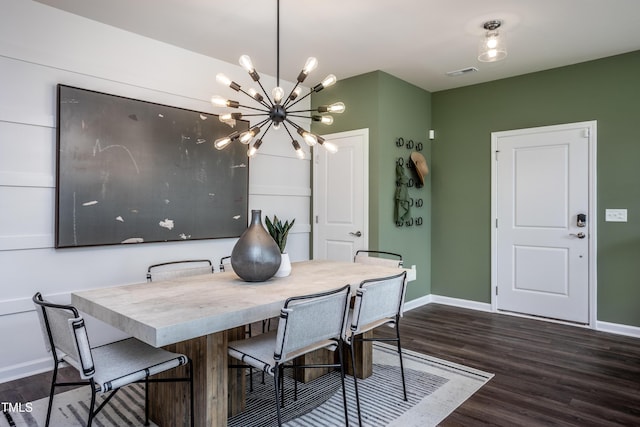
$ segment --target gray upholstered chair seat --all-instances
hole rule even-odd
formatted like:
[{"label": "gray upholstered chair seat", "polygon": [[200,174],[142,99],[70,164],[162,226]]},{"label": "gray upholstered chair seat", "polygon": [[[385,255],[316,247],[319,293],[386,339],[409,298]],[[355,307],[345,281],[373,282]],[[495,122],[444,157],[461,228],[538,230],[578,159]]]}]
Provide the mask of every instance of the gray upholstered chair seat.
[{"label": "gray upholstered chair seat", "polygon": [[[278,425],[282,425],[280,406],[279,385],[281,385],[281,374],[284,364],[300,356],[321,348],[338,351],[339,363],[315,364],[305,367],[316,368],[321,366],[330,367],[340,367],[345,422],[348,427],[346,391],[344,385],[344,367],[342,351],[342,344],[346,328],[350,297],[350,286],[346,285],[341,288],[321,293],[288,298],[282,308],[277,331],[271,331],[242,340],[238,340],[228,343],[228,355],[250,366],[264,371],[274,377],[274,390]],[[298,364],[297,368],[306,368]]]},{"label": "gray upholstered chair seat", "polygon": [[[145,402],[148,402],[147,383],[151,382],[180,381],[188,382],[190,387],[190,424],[194,427],[193,370],[187,356],[151,346],[134,338],[130,338],[97,347],[91,348],[84,320],[77,309],[70,305],[56,304],[44,300],[39,292],[33,296],[47,349],[52,354],[54,366],[45,426],[49,426],[53,401],[56,387],[74,385],[89,385],[92,391],[87,426],[91,426],[95,417],[121,387],[138,381],[145,382]],[[59,365],[64,362],[75,368],[83,381],[77,382],[57,382],[57,376]],[[156,378],[148,378],[154,375],[182,365],[188,365],[188,377]],[[95,409],[97,393],[108,393],[101,404]],[[148,425],[149,413],[145,403],[145,424]]]},{"label": "gray upholstered chair seat", "polygon": [[250,340],[239,340],[228,343],[228,354],[232,357],[246,364],[258,369],[262,370],[270,375],[274,375],[274,370],[277,365],[287,361],[292,360],[299,356],[321,348],[326,348],[334,352],[337,346],[335,340],[324,340],[294,351],[289,353],[286,361],[280,360],[276,361],[274,355],[274,346],[278,331],[274,330],[254,337]]},{"label": "gray upholstered chair seat", "polygon": [[151,376],[188,363],[187,357],[181,354],[169,352],[160,348],[153,347],[134,338],[131,338],[91,349],[96,372],[94,377],[98,390],[102,393],[115,389],[127,384],[144,379],[147,375]]}]

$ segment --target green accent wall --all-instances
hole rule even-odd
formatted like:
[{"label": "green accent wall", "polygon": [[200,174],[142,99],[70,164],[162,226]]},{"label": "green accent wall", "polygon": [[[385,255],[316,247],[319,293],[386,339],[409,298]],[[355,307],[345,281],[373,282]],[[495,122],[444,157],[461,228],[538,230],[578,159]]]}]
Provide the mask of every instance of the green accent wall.
[{"label": "green accent wall", "polygon": [[[640,122],[640,51],[502,80],[432,93],[432,117],[437,139],[432,143],[432,266],[431,289],[433,294],[481,302],[490,303],[490,266],[491,132],[584,121],[597,120],[597,319],[601,321],[640,327],[640,166],[640,132],[636,127]],[[604,222],[605,208],[628,208],[628,223]]]},{"label": "green accent wall", "polygon": [[346,106],[345,113],[333,115],[334,123],[329,127],[318,124],[312,125],[312,131],[319,134],[333,133],[369,128],[369,247],[374,250],[383,250],[402,253],[406,267],[417,266],[417,280],[410,283],[407,292],[407,301],[431,294],[431,182],[429,173],[422,189],[411,189],[411,195],[424,199],[424,208],[412,208],[412,217],[422,216],[424,225],[409,227],[396,227],[393,218],[396,175],[395,165],[398,157],[408,158],[411,150],[397,148],[395,142],[398,137],[424,143],[424,148],[422,152],[431,168],[431,142],[426,138],[431,125],[431,97],[430,93],[381,71],[377,71],[339,81],[334,86],[312,95],[312,107],[342,101]]}]

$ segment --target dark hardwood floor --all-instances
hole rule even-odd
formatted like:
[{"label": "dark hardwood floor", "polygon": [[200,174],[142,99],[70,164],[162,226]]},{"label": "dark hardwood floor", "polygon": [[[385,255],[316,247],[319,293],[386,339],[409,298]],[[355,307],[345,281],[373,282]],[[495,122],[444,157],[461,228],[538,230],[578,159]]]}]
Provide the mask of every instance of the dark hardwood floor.
[{"label": "dark hardwood floor", "polygon": [[[480,426],[484,425],[507,426],[640,426],[640,339],[598,332],[587,329],[503,315],[475,311],[435,304],[431,304],[406,313],[401,322],[403,348],[410,349],[493,373],[495,377],[477,392],[443,422],[442,426]],[[0,385],[0,402],[27,402],[48,396],[51,373],[46,373]],[[376,333],[382,336],[395,333],[392,329],[383,327]],[[64,375],[69,379],[76,377],[72,371],[66,370]]]},{"label": "dark hardwood floor", "polygon": [[[508,426],[640,426],[640,339],[599,332],[587,329],[499,314],[481,312],[434,304],[406,312],[401,322],[402,347],[493,373],[495,377],[491,380],[444,421],[442,426],[472,426],[485,425]],[[390,328],[378,328],[380,335],[394,334]]]}]

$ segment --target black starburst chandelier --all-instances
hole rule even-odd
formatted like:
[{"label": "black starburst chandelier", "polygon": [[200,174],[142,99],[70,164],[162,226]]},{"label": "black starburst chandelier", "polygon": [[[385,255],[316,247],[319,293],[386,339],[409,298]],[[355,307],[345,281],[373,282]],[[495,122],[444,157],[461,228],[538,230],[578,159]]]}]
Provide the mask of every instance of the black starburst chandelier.
[{"label": "black starburst chandelier", "polygon": [[[298,158],[303,159],[305,155],[299,143],[295,138],[292,131],[296,131],[309,146],[320,145],[330,152],[334,153],[338,150],[335,145],[318,135],[306,130],[291,120],[291,117],[303,118],[329,125],[333,123],[333,118],[329,113],[342,113],[345,109],[345,105],[341,102],[320,106],[315,109],[293,109],[294,106],[312,94],[330,86],[336,83],[336,78],[332,73],[315,86],[304,96],[300,97],[302,90],[300,86],[311,72],[316,68],[318,63],[316,58],[310,56],[299,74],[295,86],[285,98],[283,89],[280,85],[279,69],[280,64],[280,0],[277,0],[277,55],[276,86],[269,95],[260,81],[260,77],[248,55],[242,55],[239,60],[240,64],[248,73],[254,82],[258,84],[261,91],[251,88],[245,91],[240,85],[220,72],[216,77],[217,82],[229,87],[237,92],[241,92],[254,101],[257,106],[242,105],[239,101],[231,100],[218,96],[212,97],[211,101],[214,106],[237,109],[241,108],[256,111],[256,113],[246,114],[238,112],[225,113],[220,115],[220,121],[228,122],[246,117],[255,116],[265,118],[245,132],[235,131],[225,137],[217,139],[214,143],[215,148],[221,150],[233,142],[238,141],[249,146],[247,156],[253,157],[262,144],[262,139],[272,127],[275,130],[283,127],[291,138],[291,143]],[[262,136],[251,143],[260,132]]]}]

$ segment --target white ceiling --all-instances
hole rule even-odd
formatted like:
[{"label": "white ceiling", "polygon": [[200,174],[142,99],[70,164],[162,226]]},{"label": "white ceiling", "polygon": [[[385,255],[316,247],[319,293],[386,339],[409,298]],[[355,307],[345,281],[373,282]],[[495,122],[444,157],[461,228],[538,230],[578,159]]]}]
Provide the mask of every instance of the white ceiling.
[{"label": "white ceiling", "polygon": [[[280,0],[280,78],[294,81],[308,56],[316,56],[319,62],[318,68],[305,84],[312,85],[331,72],[341,79],[376,70],[381,70],[429,91],[436,91],[499,79],[615,55],[640,49],[640,0],[284,0]],[[228,62],[237,64],[240,55],[248,54],[261,74],[276,75],[276,0],[35,0],[42,3],[113,26]],[[476,58],[479,41],[483,34],[482,23],[493,19],[503,20],[502,33],[507,37],[508,55],[505,60],[491,64],[479,63]],[[479,72],[450,78],[445,72],[472,66],[478,67]]]}]

